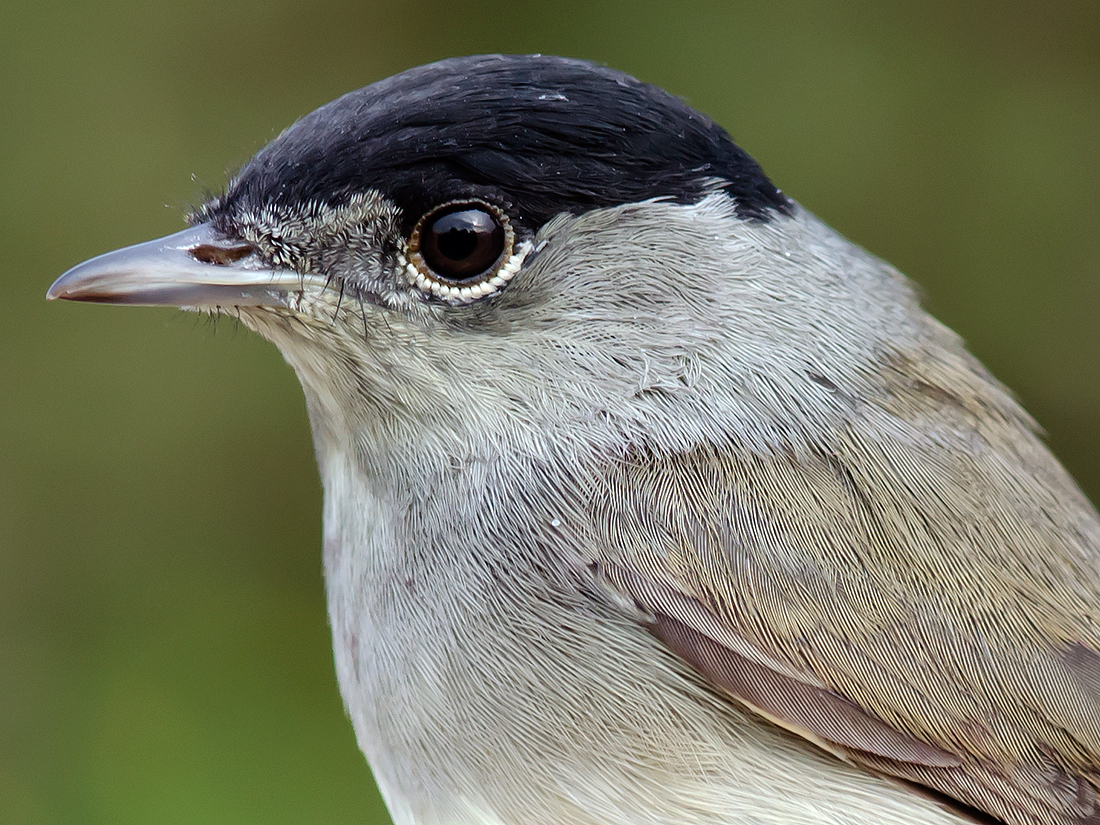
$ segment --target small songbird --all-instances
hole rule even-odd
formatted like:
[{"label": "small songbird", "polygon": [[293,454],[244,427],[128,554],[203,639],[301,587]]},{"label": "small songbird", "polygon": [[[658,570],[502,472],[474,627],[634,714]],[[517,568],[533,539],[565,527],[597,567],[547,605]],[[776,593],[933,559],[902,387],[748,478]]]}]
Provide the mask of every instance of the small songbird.
[{"label": "small songbird", "polygon": [[1038,437],[1033,420],[947,329],[924,312],[902,274],[845,239],[780,192],[719,126],[672,95],[608,68],[552,56],[484,56],[439,61],[355,91],[305,116],[264,148],[179,233],[83,262],[52,285],[50,299],[183,307],[233,316],[279,347],[303,384],[324,491],[324,568],[338,682],[357,737],[397,825],[926,825],[971,822],[1035,825],[1100,824],[1100,524],[1096,511]]}]

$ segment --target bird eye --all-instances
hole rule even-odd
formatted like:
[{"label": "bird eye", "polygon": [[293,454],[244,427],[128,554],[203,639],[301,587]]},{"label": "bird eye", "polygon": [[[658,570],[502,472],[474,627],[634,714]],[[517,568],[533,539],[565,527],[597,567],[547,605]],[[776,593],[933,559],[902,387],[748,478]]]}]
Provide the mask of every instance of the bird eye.
[{"label": "bird eye", "polygon": [[459,204],[440,209],[430,214],[422,221],[419,236],[419,255],[435,275],[456,282],[463,282],[480,276],[496,264],[504,252],[506,241],[506,232],[499,215],[479,205]]},{"label": "bird eye", "polygon": [[408,240],[407,257],[410,273],[417,286],[453,303],[467,302],[494,292],[513,275],[520,262],[513,253],[515,239],[513,230],[507,216],[499,208],[480,201],[464,201],[445,204],[425,214],[417,224]]}]

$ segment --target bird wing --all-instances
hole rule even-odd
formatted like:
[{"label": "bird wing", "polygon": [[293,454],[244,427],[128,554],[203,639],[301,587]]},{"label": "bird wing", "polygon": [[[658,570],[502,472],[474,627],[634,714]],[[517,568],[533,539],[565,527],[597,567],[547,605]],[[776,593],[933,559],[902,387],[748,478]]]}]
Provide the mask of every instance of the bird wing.
[{"label": "bird wing", "polygon": [[781,450],[769,455],[716,447],[675,454],[644,453],[613,465],[590,503],[597,550],[592,565],[605,585],[640,608],[650,632],[724,695],[846,760],[925,787],[1012,825],[1100,823],[1100,529],[1092,506],[1026,425],[1005,420],[998,431],[973,433],[968,450],[905,438],[873,439],[837,432],[828,449]]}]

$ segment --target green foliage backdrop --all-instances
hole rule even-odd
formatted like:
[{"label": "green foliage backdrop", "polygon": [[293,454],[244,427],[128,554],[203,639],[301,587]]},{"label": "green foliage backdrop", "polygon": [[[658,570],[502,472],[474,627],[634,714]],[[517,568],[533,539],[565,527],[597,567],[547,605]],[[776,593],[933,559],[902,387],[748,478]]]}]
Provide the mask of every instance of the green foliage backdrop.
[{"label": "green foliage backdrop", "polygon": [[6,313],[0,328],[0,821],[16,825],[168,823],[366,823],[386,820],[341,708],[332,673],[320,570],[320,498],[300,390],[273,347],[233,327],[173,311],[45,304],[43,294],[55,275],[87,256],[179,229],[184,209],[293,119],[343,92],[439,56],[489,51],[560,53],[602,61],[664,86],[722,122],[786,192],[923,284],[929,303],[1023,399],[1094,499],[1100,485],[1100,3],[939,0],[924,3],[668,2],[448,3],[221,0],[163,3],[10,0],[0,11],[0,230]]}]

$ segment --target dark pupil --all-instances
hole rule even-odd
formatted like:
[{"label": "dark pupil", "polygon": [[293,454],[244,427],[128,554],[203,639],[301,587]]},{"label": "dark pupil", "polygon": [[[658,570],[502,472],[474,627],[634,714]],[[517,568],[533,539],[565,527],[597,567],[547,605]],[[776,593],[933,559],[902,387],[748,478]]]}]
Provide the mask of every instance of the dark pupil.
[{"label": "dark pupil", "polygon": [[[461,261],[474,253],[477,248],[479,240],[477,232],[469,228],[461,228],[453,225],[439,232],[437,224],[438,244],[439,250],[443,256],[453,261]],[[440,223],[448,222],[450,218],[445,218]]]},{"label": "dark pupil", "polygon": [[465,209],[445,214],[432,222],[422,238],[422,253],[426,262],[437,274],[447,278],[461,280],[482,274],[496,262],[504,248],[504,229],[491,213],[478,209]]}]

